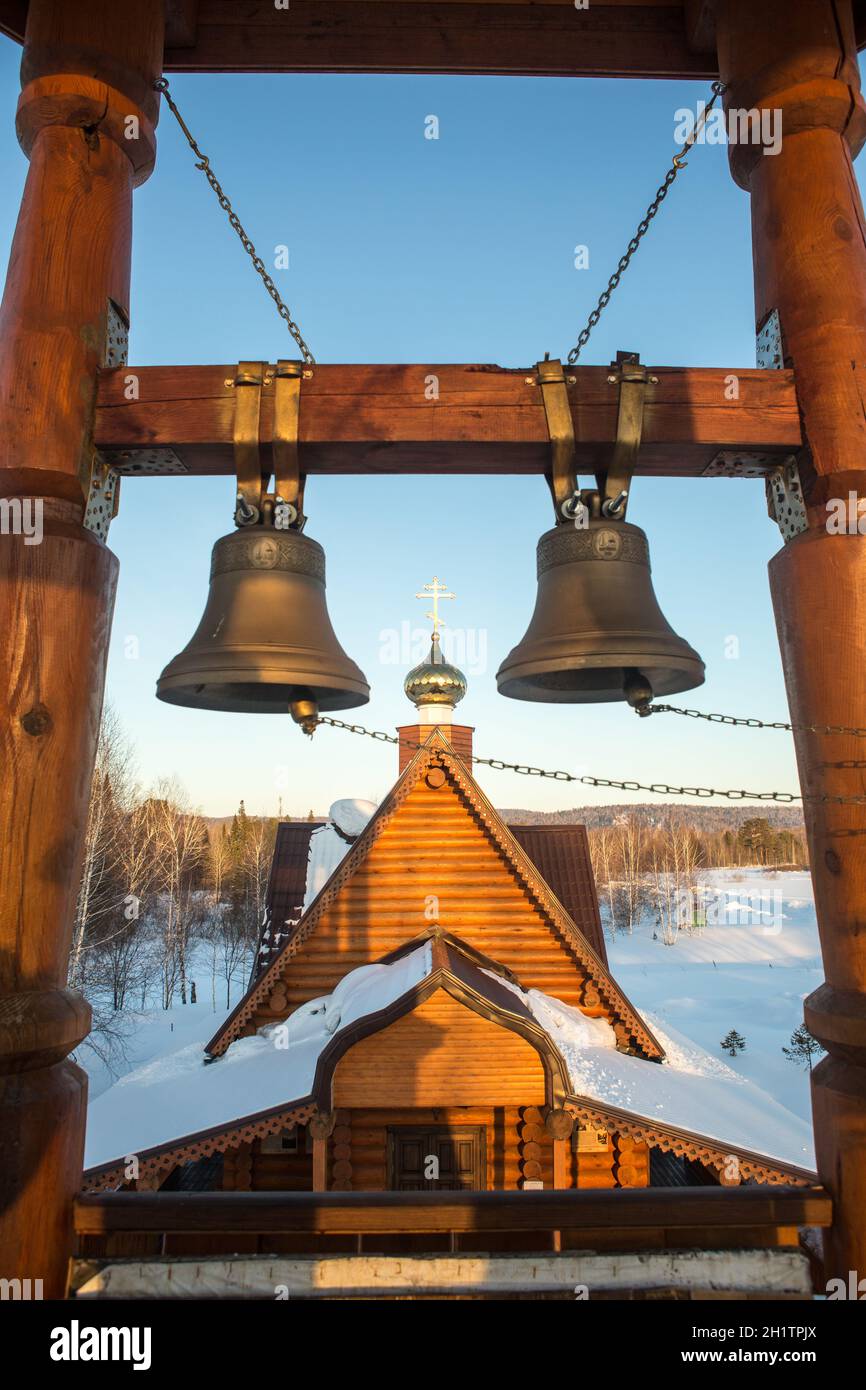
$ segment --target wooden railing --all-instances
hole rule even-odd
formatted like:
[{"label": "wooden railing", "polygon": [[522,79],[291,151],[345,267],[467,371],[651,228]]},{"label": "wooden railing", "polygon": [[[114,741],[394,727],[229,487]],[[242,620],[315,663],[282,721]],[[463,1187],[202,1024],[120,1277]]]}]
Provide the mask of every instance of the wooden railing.
[{"label": "wooden railing", "polygon": [[659,1243],[711,1247],[723,1233],[742,1235],[748,1244],[784,1243],[767,1238],[769,1233],[794,1232],[802,1226],[828,1227],[832,1221],[831,1197],[821,1187],[696,1188],[595,1191],[469,1192],[224,1193],[124,1192],[82,1195],[75,1204],[75,1227],[80,1239],[128,1234],[264,1236],[491,1235],[506,1232],[559,1232],[587,1237],[604,1233],[606,1245],[611,1238],[643,1244],[642,1236],[656,1236]]}]

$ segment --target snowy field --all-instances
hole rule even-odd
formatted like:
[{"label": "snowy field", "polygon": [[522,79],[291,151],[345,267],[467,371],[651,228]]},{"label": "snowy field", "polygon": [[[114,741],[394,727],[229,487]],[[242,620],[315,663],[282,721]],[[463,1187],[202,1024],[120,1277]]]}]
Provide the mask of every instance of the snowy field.
[{"label": "snowy field", "polygon": [[[808,1072],[786,1059],[781,1050],[803,1018],[802,1001],[823,979],[811,882],[808,873],[743,868],[704,871],[698,881],[709,890],[704,900],[710,903],[720,894],[731,921],[712,922],[691,935],[681,931],[674,945],[664,945],[653,915],[628,935],[618,932],[614,941],[607,939],[611,972],[651,1027],[656,1018],[663,1032],[673,1027],[805,1120],[811,1120]],[[722,1053],[719,1043],[732,1028],[743,1036],[747,1048],[734,1059]]]}]

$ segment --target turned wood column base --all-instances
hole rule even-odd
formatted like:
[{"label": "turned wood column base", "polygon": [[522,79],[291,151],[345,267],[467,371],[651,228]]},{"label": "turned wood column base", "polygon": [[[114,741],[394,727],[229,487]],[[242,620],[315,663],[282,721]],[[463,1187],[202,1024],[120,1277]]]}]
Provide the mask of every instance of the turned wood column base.
[{"label": "turned wood column base", "polygon": [[0,1278],[41,1281],[43,1298],[64,1298],[73,1238],[72,1205],[81,1183],[88,1076],[68,1059],[49,1067],[0,1076]]}]

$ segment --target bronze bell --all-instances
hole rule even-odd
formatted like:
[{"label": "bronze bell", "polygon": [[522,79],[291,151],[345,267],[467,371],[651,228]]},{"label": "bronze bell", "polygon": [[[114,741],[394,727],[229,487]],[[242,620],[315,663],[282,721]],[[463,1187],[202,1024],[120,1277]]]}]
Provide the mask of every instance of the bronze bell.
[{"label": "bronze bell", "polygon": [[496,675],[500,693],[511,698],[552,703],[587,703],[624,700],[639,708],[655,696],[675,694],[704,683],[704,665],[698,654],[672,630],[661,612],[651,582],[648,543],[644,531],[625,521],[594,515],[579,526],[562,524],[540,536],[537,552],[538,588],[535,609],[525,636],[504,660]]},{"label": "bronze bell", "polygon": [[328,616],[325,593],[325,554],[319,543],[297,530],[279,530],[270,523],[245,526],[217,540],[212,553],[209,595],[201,621],[188,646],[168,664],[157,682],[157,697],[164,701],[193,708],[245,713],[289,713],[309,731],[318,712],[354,708],[369,700],[369,687],[362,672],[340,647]]}]

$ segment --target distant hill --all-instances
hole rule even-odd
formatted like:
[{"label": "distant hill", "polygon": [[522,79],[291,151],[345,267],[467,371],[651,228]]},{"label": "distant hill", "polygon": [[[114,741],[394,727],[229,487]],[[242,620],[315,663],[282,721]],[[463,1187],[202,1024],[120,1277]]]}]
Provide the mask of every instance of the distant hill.
[{"label": "distant hill", "polygon": [[[515,808],[499,808],[499,813],[506,822],[518,824],[584,824],[589,829],[601,828],[632,817],[649,828],[662,828],[672,814],[704,832],[736,830],[748,819],[765,818],[775,830],[787,829],[804,833],[803,812],[795,806],[748,803],[726,806],[697,804],[684,806],[674,803],[659,802],[577,807],[559,811],[544,812]],[[210,828],[232,823],[233,815],[219,817],[203,817]],[[327,812],[316,814],[315,819],[327,820]],[[308,818],[284,816],[283,820],[305,820]]]},{"label": "distant hill", "polygon": [[709,832],[736,830],[747,820],[758,818],[766,819],[774,829],[804,832],[803,814],[799,808],[787,805],[774,806],[762,803],[748,803],[731,806],[703,805],[683,805],[661,802],[578,807],[552,812],[534,811],[515,808],[500,809],[500,815],[510,824],[554,824],[581,823],[592,829],[602,828],[632,817],[649,828],[662,828],[673,814],[698,829]]}]

